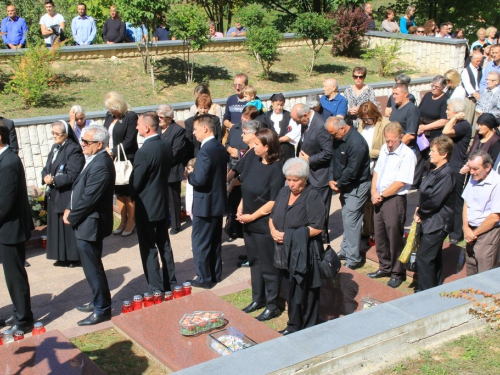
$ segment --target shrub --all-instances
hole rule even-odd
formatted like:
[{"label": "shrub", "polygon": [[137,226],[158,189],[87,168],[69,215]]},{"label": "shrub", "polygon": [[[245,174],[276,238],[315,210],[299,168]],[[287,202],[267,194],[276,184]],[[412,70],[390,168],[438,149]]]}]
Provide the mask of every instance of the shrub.
[{"label": "shrub", "polygon": [[278,47],[283,35],[272,26],[265,26],[267,27],[253,28],[247,32],[246,40],[247,39],[245,43],[257,59],[261,66],[263,71],[262,76],[265,79],[269,79],[271,68],[275,62],[279,60]]},{"label": "shrub", "polygon": [[358,7],[339,7],[336,11],[329,13],[327,17],[334,20],[335,23],[333,27],[333,39],[332,54],[335,56],[339,55],[351,57],[359,56],[364,42],[364,36],[368,27],[368,23],[365,19],[364,13],[362,9]]},{"label": "shrub", "polygon": [[235,15],[235,18],[240,21],[243,26],[248,29],[255,27],[257,28],[261,27],[265,24],[266,12],[260,5],[256,4],[251,4],[246,6],[239,9]]},{"label": "shrub", "polygon": [[405,64],[399,60],[399,59],[402,54],[401,50],[404,40],[396,40],[394,39],[387,43],[377,44],[374,48],[367,50],[363,55],[362,53],[362,58],[368,60],[376,60],[378,67],[378,74],[382,77],[386,77],[395,71],[405,68]]},{"label": "shrub", "polygon": [[52,68],[52,64],[58,57],[58,48],[62,45],[57,38],[50,50],[41,42],[24,50],[24,54],[20,55],[12,65],[14,73],[11,79],[7,84],[6,91],[19,95],[24,104],[28,106],[36,106],[40,104],[47,91],[55,82],[56,76]]}]

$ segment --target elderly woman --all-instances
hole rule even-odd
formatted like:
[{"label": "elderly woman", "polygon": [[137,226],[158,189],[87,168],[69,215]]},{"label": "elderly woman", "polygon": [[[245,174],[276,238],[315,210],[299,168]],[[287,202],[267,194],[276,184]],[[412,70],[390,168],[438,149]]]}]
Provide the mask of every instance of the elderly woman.
[{"label": "elderly woman", "polygon": [[[380,152],[381,147],[385,144],[384,130],[389,121],[388,119],[383,117],[376,105],[371,102],[364,102],[359,108],[359,114],[360,122],[358,130],[366,141],[369,147],[369,153],[371,161],[370,165],[370,169],[372,173]],[[369,243],[374,243],[374,207],[369,196],[365,204],[363,223],[363,228],[362,237],[369,237]]]},{"label": "elderly woman", "polygon": [[244,170],[240,176],[242,197],[237,213],[237,220],[244,225],[244,240],[250,266],[252,290],[252,303],[243,309],[247,314],[265,306],[265,310],[256,318],[262,322],[276,317],[280,312],[277,305],[280,288],[279,270],[273,264],[274,243],[269,226],[269,217],[279,191],[284,186],[284,176],[280,173],[282,168],[281,157],[281,150],[277,134],[270,129],[260,129],[255,134],[253,151],[256,155],[250,160],[246,160]]},{"label": "elderly woman", "polygon": [[157,112],[159,119],[159,125],[158,132],[161,138],[171,143],[173,154],[168,182],[168,189],[171,224],[170,235],[176,234],[180,231],[181,221],[181,182],[185,179],[184,174],[185,165],[184,167],[186,146],[185,141],[185,129],[179,125],[174,120],[174,109],[168,104],[159,105]]},{"label": "elderly woman", "polygon": [[369,101],[377,105],[375,93],[372,87],[364,83],[366,76],[368,70],[364,67],[355,67],[353,71],[353,77],[355,84],[347,88],[344,93],[348,103],[348,113],[345,120],[348,124],[357,128],[359,125],[358,111],[361,104]]},{"label": "elderly woman", "polygon": [[491,26],[487,28],[485,32],[487,37],[486,36],[486,40],[489,44],[493,45],[497,44],[496,34],[497,32],[497,28]]},{"label": "elderly woman", "polygon": [[449,163],[454,146],[452,140],[444,135],[434,139],[430,145],[430,161],[435,167],[429,174],[420,187],[419,194],[419,202],[414,219],[421,224],[421,239],[417,254],[418,284],[418,292],[443,284],[442,249],[443,243],[453,225],[454,195],[454,183],[453,172]]},{"label": "elderly woman", "polygon": [[64,224],[62,219],[65,210],[68,206],[71,196],[71,190],[73,183],[83,168],[85,161],[79,142],[71,128],[64,120],[52,124],[52,132],[54,143],[48,155],[46,164],[41,173],[43,182],[47,186],[45,197],[47,204],[47,259],[57,260],[53,266],[64,266],[75,267],[81,264],[75,234],[72,227]]},{"label": "elderly woman", "polygon": [[244,140],[242,137],[243,130],[242,125],[246,122],[251,120],[255,120],[259,115],[259,111],[253,106],[247,106],[243,109],[241,119],[241,123],[233,125],[229,131],[229,134],[225,146],[227,151],[229,155],[229,164],[231,169],[235,167],[238,161],[248,148],[248,144]]},{"label": "elderly woman", "polygon": [[464,99],[448,99],[447,112],[448,121],[442,131],[443,135],[450,137],[453,141],[454,145],[453,152],[449,161],[449,165],[453,173],[454,185],[454,205],[452,226],[449,234],[450,244],[455,244],[463,239],[462,219],[463,200],[462,195],[465,179],[465,175],[460,173],[460,170],[467,161],[467,150],[470,142],[472,131],[471,124],[465,118],[465,109],[466,105]]},{"label": "elderly woman", "polygon": [[416,26],[416,25],[413,19],[414,19],[415,11],[416,10],[415,6],[408,6],[406,10],[405,14],[400,20],[400,27],[401,33],[408,34],[409,27]]},{"label": "elderly woman", "polygon": [[[118,158],[119,146],[123,146],[127,159],[132,162],[138,149],[137,136],[137,123],[138,117],[121,95],[116,92],[109,92],[105,98],[104,104],[108,111],[103,126],[109,131],[109,143],[106,149],[112,158]],[[124,185],[115,185],[115,193],[121,218],[120,224],[113,234],[125,237],[131,235],[135,227],[134,217],[135,211],[135,206],[130,197],[129,188],[128,184]],[[124,156],[122,153],[119,157],[123,160]]]},{"label": "elderly woman", "polygon": [[318,94],[308,94],[306,98],[306,102],[305,103],[306,107],[307,107],[313,110],[320,115],[326,120],[329,117],[333,115],[329,110],[323,107],[322,108],[321,100]]},{"label": "elderly woman", "polygon": [[69,114],[69,123],[74,132],[77,139],[80,140],[83,129],[89,126],[92,121],[86,119],[85,110],[79,105],[75,105],[70,108]]},{"label": "elderly woman", "polygon": [[[280,190],[273,208],[269,222],[272,236],[276,244],[274,252],[275,266],[279,268],[287,302],[289,319],[286,328],[279,333],[286,335],[313,326],[317,323],[319,312],[319,304],[321,280],[317,262],[317,252],[323,251],[323,244],[321,235],[326,219],[327,212],[321,195],[308,183],[309,167],[308,163],[299,158],[294,158],[287,161],[282,169],[286,179],[287,185]],[[301,265],[301,272],[289,261],[301,256],[306,262]]]},{"label": "elderly woman", "polygon": [[[222,109],[222,108],[219,104],[215,103],[212,102],[212,103],[207,113],[213,115],[217,116],[221,122],[222,123],[223,114]],[[210,91],[207,85],[203,84],[202,84],[195,86],[194,92],[195,98],[198,98],[200,95],[205,94],[209,96],[211,95]],[[198,105],[194,104],[190,107],[190,113],[189,111],[190,116],[194,116],[197,114],[198,110],[197,106]]]},{"label": "elderly woman", "polygon": [[268,111],[267,114],[273,123],[273,127],[279,137],[280,144],[283,154],[283,162],[295,156],[295,146],[300,139],[301,133],[301,127],[290,117],[290,111],[284,110],[285,98],[281,93],[279,94],[273,94],[270,99],[272,104],[272,111]]},{"label": "elderly woman", "polygon": [[498,87],[500,83],[500,74],[496,71],[492,71],[487,74],[486,82],[487,88],[481,91],[480,97],[477,103],[475,111],[477,116],[479,116],[484,113],[488,113],[493,115],[496,119],[498,124],[500,121],[500,90]]},{"label": "elderly woman", "polygon": [[449,99],[466,99],[466,92],[464,88],[461,84],[461,77],[459,73],[454,69],[450,69],[444,73],[445,81],[446,79],[447,89],[446,94]]},{"label": "elderly woman", "polygon": [[400,29],[397,22],[395,20],[395,14],[393,10],[389,9],[386,10],[385,18],[381,25],[383,31],[393,33],[398,33]]},{"label": "elderly woman", "polygon": [[478,38],[478,40],[472,43],[472,44],[470,47],[470,52],[472,53],[474,47],[479,45],[480,46],[484,48],[485,46],[488,42],[486,39],[486,31],[484,28],[480,28],[477,32],[476,34]]},{"label": "elderly woman", "polygon": [[209,25],[209,37],[212,38],[220,38],[224,37],[223,33],[221,32],[216,31],[216,27],[215,22],[210,22]]}]

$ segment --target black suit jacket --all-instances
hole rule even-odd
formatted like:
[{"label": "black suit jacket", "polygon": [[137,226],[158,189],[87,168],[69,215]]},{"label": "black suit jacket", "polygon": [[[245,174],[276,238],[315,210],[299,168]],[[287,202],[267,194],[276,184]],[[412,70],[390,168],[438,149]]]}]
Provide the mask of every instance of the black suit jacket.
[{"label": "black suit jacket", "polygon": [[172,158],[172,150],[169,142],[164,141],[158,136],[146,139],[143,145],[136,154],[134,161],[134,168],[130,180],[131,199],[136,202],[136,220],[158,221],[168,218],[168,210],[169,210],[167,185],[170,171],[170,165]]},{"label": "black suit jacket", "polygon": [[[192,158],[196,157],[200,149],[201,143],[197,141],[193,135],[194,123],[194,119],[198,116],[196,115],[185,120],[186,142],[186,164]],[[215,131],[214,135],[216,139],[220,142],[222,141],[222,133],[220,119],[214,115],[210,115],[213,119],[215,123]]]},{"label": "black suit jacket", "polygon": [[71,211],[67,219],[75,230],[76,239],[91,241],[101,240],[111,234],[113,227],[113,200],[115,177],[115,170],[113,162],[106,152],[102,152],[95,155],[94,159],[86,166],[78,176],[73,184],[71,201],[68,207]]},{"label": "black suit jacket", "polygon": [[[136,113],[132,111],[127,111],[124,116],[117,121],[113,129],[112,139],[113,141],[113,146],[112,151],[115,158],[118,154],[117,146],[122,143],[128,159],[133,159],[138,149],[137,138],[137,125],[138,117]],[[114,119],[113,115],[108,111],[103,126],[109,130],[109,128]]]},{"label": "black suit jacket", "polygon": [[68,139],[60,148],[55,161],[52,163],[53,156],[56,146],[58,145],[54,144],[47,158],[46,164],[41,173],[42,176],[42,184],[45,184],[43,180],[46,175],[54,176],[54,184],[50,186],[50,190],[48,194],[50,194],[51,200],[54,204],[57,213],[63,213],[70,201],[72,185],[80,173],[85,163],[85,159],[82,153],[81,147],[72,140]]},{"label": "black suit jacket", "polygon": [[332,156],[333,142],[330,136],[324,127],[325,121],[319,114],[315,113],[307,129],[302,125],[302,140],[299,144],[297,150],[297,157],[302,150],[309,156],[309,163],[310,169],[309,180],[312,186],[317,187],[323,187],[328,185],[329,179],[329,171],[330,161]]},{"label": "black suit jacket", "polygon": [[226,166],[227,161],[225,148],[215,139],[211,139],[204,144],[198,154],[194,171],[188,175],[188,181],[193,187],[193,215],[200,217],[206,217],[221,216],[225,214],[227,209]]},{"label": "black suit jacket", "polygon": [[170,143],[170,148],[171,146],[173,156],[172,157],[170,169],[170,174],[168,180],[169,183],[183,181],[184,179],[184,166],[186,147],[186,143],[185,136],[186,132],[184,128],[174,122],[173,121],[162,134],[160,126],[159,128],[159,134],[161,139]]},{"label": "black suit jacket", "polygon": [[11,245],[21,243],[27,241],[31,236],[31,232],[34,228],[33,219],[32,220],[28,199],[24,169],[21,160],[17,155],[10,147],[0,155],[0,169],[1,173],[0,182],[0,243]]},{"label": "black suit jacket", "polygon": [[0,121],[2,122],[8,127],[9,131],[9,145],[12,150],[16,153],[18,153],[19,149],[18,141],[17,140],[17,136],[15,128],[14,123],[13,121],[6,118],[0,117]]}]

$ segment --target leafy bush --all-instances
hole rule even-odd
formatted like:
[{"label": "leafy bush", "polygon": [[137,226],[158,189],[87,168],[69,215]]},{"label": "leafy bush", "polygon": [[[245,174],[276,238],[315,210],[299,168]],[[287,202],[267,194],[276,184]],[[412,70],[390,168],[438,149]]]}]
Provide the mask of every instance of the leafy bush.
[{"label": "leafy bush", "polygon": [[24,54],[20,55],[12,65],[14,74],[6,87],[6,91],[19,95],[24,104],[28,106],[36,106],[40,104],[48,89],[55,83],[56,77],[51,65],[58,57],[58,48],[62,45],[57,38],[52,47],[48,50],[43,41],[31,46],[26,49]]},{"label": "leafy bush", "polygon": [[404,40],[392,39],[390,42],[382,44],[378,44],[373,48],[366,51],[362,56],[363,59],[376,61],[378,65],[378,74],[382,77],[386,77],[395,71],[405,68],[405,64],[399,60],[402,54],[401,50]]},{"label": "leafy bush", "polygon": [[265,79],[269,79],[271,68],[276,61],[279,61],[279,57],[278,48],[279,44],[282,39],[282,34],[272,26],[267,26],[263,27],[258,27],[252,28],[247,32],[246,39],[246,44],[252,52],[252,53],[258,57],[257,61],[259,62],[263,70],[262,77]]},{"label": "leafy bush", "polygon": [[308,75],[311,75],[314,67],[315,61],[319,53],[322,48],[332,35],[333,20],[327,19],[323,14],[314,13],[303,13],[298,15],[293,25],[297,36],[305,38],[308,46],[312,52],[312,61],[310,66],[308,69]]},{"label": "leafy bush", "polygon": [[326,16],[335,22],[333,29],[333,39],[332,54],[335,56],[339,55],[351,57],[359,56],[364,42],[364,37],[369,23],[365,19],[364,12],[360,7],[340,7],[335,11],[330,13]]},{"label": "leafy bush", "polygon": [[265,10],[261,5],[255,4],[251,4],[246,6],[239,9],[235,15],[235,19],[239,20],[244,27],[248,29],[255,28],[263,27],[269,25],[274,17],[273,13]]}]

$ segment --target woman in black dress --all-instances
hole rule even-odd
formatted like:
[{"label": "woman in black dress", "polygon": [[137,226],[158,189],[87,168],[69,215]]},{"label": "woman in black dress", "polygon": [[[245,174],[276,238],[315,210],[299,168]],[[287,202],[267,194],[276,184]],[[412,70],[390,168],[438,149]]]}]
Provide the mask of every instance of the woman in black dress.
[{"label": "woman in black dress", "polygon": [[241,119],[241,122],[232,126],[229,132],[226,142],[225,147],[229,155],[229,167],[230,169],[234,168],[240,159],[243,154],[247,151],[249,147],[242,137],[243,128],[242,128],[244,123],[248,121],[256,119],[259,115],[259,112],[256,107],[250,105],[243,108]]},{"label": "woman in black dress", "polygon": [[[137,136],[137,123],[138,117],[121,95],[115,92],[110,92],[106,95],[104,104],[108,110],[103,126],[109,131],[109,145],[106,150],[115,159],[118,155],[118,146],[122,144],[128,160],[132,162],[138,149]],[[121,219],[120,225],[112,234],[126,236],[131,235],[135,227],[134,216],[135,210],[135,206],[130,197],[129,189],[128,185],[115,185],[115,191],[118,207],[120,211]],[[123,154],[121,158],[123,161]]]},{"label": "woman in black dress", "polygon": [[[279,268],[287,302],[289,318],[286,329],[279,332],[285,335],[316,325],[318,319],[321,279],[315,251],[323,251],[323,245],[321,234],[326,221],[327,212],[322,198],[307,180],[309,173],[309,164],[301,158],[294,158],[287,161],[282,169],[286,178],[287,186],[283,187],[278,195],[270,217],[269,223],[272,237],[276,244],[275,248],[274,265]],[[301,272],[296,272],[298,263],[291,262],[295,259],[305,259],[302,263]],[[299,246],[289,246],[291,237]]]},{"label": "woman in black dress", "polygon": [[240,177],[241,181],[242,198],[237,213],[237,220],[244,224],[244,240],[251,271],[252,295],[252,303],[243,309],[244,312],[249,313],[265,306],[267,308],[256,318],[261,321],[269,320],[279,315],[279,310],[277,305],[280,287],[279,271],[273,264],[274,242],[270,233],[269,222],[269,217],[277,195],[284,184],[284,178],[281,172],[281,150],[277,134],[269,129],[260,129],[255,133],[254,146],[255,157],[250,160],[246,160],[244,171]]},{"label": "woman in black dress", "polygon": [[72,185],[84,166],[85,162],[82,150],[72,129],[67,123],[61,120],[52,125],[52,134],[55,142],[48,155],[46,164],[41,174],[43,182],[47,187],[45,197],[48,212],[47,219],[47,259],[57,260],[53,266],[64,266],[75,267],[81,264],[75,234],[72,226],[64,225],[62,218],[65,210],[70,202]]},{"label": "woman in black dress", "polygon": [[281,148],[283,153],[283,162],[285,162],[289,159],[295,157],[295,146],[299,140],[301,135],[301,127],[292,119],[289,111],[284,110],[285,98],[280,92],[279,94],[273,94],[270,99],[272,103],[272,110],[267,112],[274,126],[274,130],[278,133]]}]

